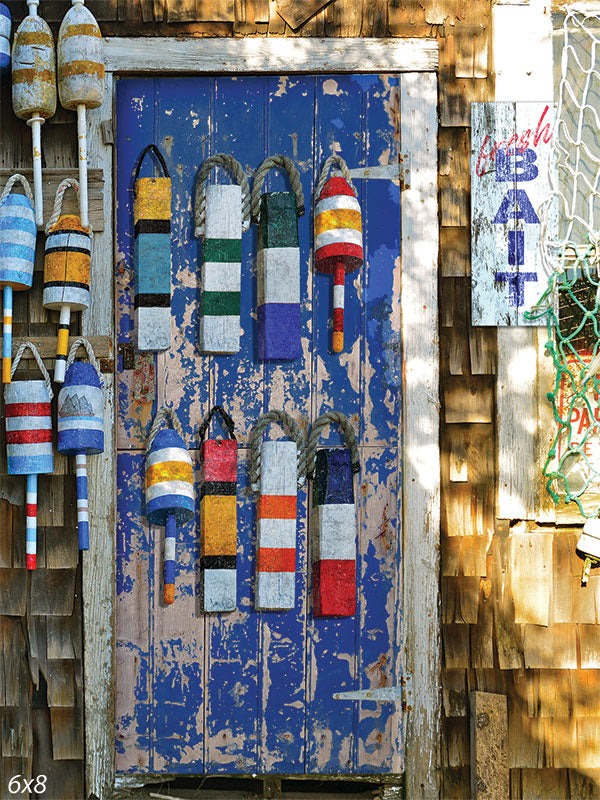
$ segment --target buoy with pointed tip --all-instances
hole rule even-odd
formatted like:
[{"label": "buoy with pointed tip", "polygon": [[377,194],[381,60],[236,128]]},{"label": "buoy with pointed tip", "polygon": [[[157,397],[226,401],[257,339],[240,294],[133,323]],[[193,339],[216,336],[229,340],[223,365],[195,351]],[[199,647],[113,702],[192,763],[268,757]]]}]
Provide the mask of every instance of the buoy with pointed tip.
[{"label": "buoy with pointed tip", "polygon": [[33,169],[36,223],[39,228],[43,226],[42,163],[41,126],[45,120],[53,116],[56,110],[56,101],[55,51],[53,37],[49,25],[37,14],[38,0],[28,0],[29,15],[23,19],[14,36],[12,55],[12,99],[14,112],[18,117],[27,121],[32,133]]},{"label": "buoy with pointed tip", "polygon": [[76,180],[64,179],[58,187],[53,214],[46,227],[47,238],[45,248],[43,294],[42,299],[44,308],[60,311],[54,380],[58,383],[64,382],[66,365],[71,311],[86,310],[89,305],[89,294],[91,251],[91,242],[90,229],[85,227],[77,214],[61,214],[62,202],[66,188],[80,189]]},{"label": "buoy with pointed tip", "polygon": [[[85,338],[77,338],[71,347],[67,361],[65,380],[58,396],[58,451],[66,455],[74,455],[76,460],[76,473],[78,536],[80,550],[89,550],[89,526],[87,464],[87,456],[102,453],[104,449],[104,417],[102,387],[103,384],[91,344]],[[74,360],[80,346],[84,346],[88,355],[89,362]]]},{"label": "buoy with pointed tip", "polygon": [[95,109],[103,103],[105,87],[105,72],[102,36],[97,21],[84,4],[84,0],[72,0],[72,5],[63,18],[59,31],[57,47],[58,75],[58,91],[61,104],[65,109],[77,111],[77,122],[79,155],[80,213],[82,225],[87,228],[89,224],[87,178],[87,144],[86,109]]},{"label": "buoy with pointed tip", "polygon": [[5,73],[10,71],[10,37],[12,24],[10,11],[4,3],[0,3],[0,74]]},{"label": "buoy with pointed tip", "polygon": [[[317,201],[314,217],[314,233],[315,267],[317,271],[334,275],[333,302],[333,326],[332,349],[334,353],[343,352],[344,336],[344,289],[345,275],[362,267],[363,256],[361,210],[350,177],[347,166],[340,156],[332,156],[325,162],[317,191]],[[342,176],[333,176],[323,180],[330,168],[336,162],[342,171]]]},{"label": "buoy with pointed tip", "polygon": [[37,533],[37,475],[53,473],[52,425],[51,406],[52,392],[48,373],[35,346],[27,341],[19,348],[12,365],[13,375],[25,350],[30,349],[43,375],[43,379],[12,382],[4,387],[7,464],[8,475],[27,475],[26,498],[26,569],[31,570],[36,569]]},{"label": "buoy with pointed tip", "polygon": [[[176,549],[176,534],[177,524],[182,524],[193,518],[195,509],[192,461],[182,436],[178,419],[172,409],[162,408],[157,414],[151,431],[147,449],[145,478],[146,494],[146,515],[150,524],[165,527],[164,564],[164,604],[172,604],[174,600]],[[161,428],[162,420],[170,417],[175,429]]]},{"label": "buoy with pointed tip", "polygon": [[[34,266],[37,230],[31,188],[26,178],[18,173],[9,178],[0,197],[0,286],[4,291],[2,383],[11,383],[12,324],[13,291],[27,290],[32,286]],[[21,183],[26,194],[16,194],[12,190],[16,182]]]}]

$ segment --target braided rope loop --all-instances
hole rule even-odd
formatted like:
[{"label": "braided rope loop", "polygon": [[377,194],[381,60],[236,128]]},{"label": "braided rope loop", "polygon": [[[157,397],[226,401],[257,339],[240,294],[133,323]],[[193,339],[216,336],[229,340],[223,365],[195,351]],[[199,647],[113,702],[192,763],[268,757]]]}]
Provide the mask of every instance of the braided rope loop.
[{"label": "braided rope loop", "polygon": [[[70,188],[79,193],[79,184],[77,180],[70,178],[66,178],[58,185],[52,214],[46,225],[45,230],[46,235],[48,235],[57,223],[62,211],[62,206],[65,192]],[[89,230],[91,230],[91,226],[89,226]]]},{"label": "braided rope loop", "polygon": [[328,178],[330,170],[333,166],[337,166],[344,178],[351,188],[356,196],[358,196],[357,191],[352,181],[348,167],[344,159],[338,154],[333,154],[327,158],[323,165],[315,191],[315,200],[318,200],[324,185]]},{"label": "braided rope loop", "polygon": [[304,485],[306,476],[306,452],[304,435],[295,419],[285,412],[277,409],[263,414],[257,421],[253,429],[250,440],[250,474],[251,488],[253,492],[259,492],[261,473],[261,448],[263,435],[270,423],[275,422],[287,429],[297,445],[297,485],[299,489]]},{"label": "braided rope loop", "polygon": [[240,163],[231,155],[223,153],[218,153],[206,159],[203,163],[198,174],[195,192],[195,237],[201,237],[205,234],[206,212],[206,181],[211,171],[217,167],[222,167],[230,172],[232,176],[240,184],[242,195],[242,232],[246,232],[250,225],[250,189],[247,177]]},{"label": "braided rope loop", "polygon": [[199,429],[199,435],[200,441],[203,441],[213,416],[217,413],[221,416],[223,422],[232,440],[237,441],[234,432],[235,425],[232,418],[227,413],[221,405],[215,405],[206,416]]},{"label": "braided rope loop", "polygon": [[30,349],[36,361],[45,382],[50,399],[53,399],[53,394],[50,376],[35,345],[31,342],[27,341],[20,346],[12,362],[11,375],[11,379],[13,378],[23,354],[27,349]]},{"label": "braided rope loop", "polygon": [[99,364],[97,360],[91,343],[85,337],[78,337],[73,343],[69,351],[65,367],[65,372],[76,358],[77,352],[80,346],[83,346],[86,351],[89,361],[96,371],[98,375],[100,386],[104,389],[104,380],[101,373]]},{"label": "braided rope loop", "polygon": [[8,179],[0,196],[0,205],[2,205],[8,196],[16,182],[20,182],[29,201],[33,209],[35,209],[34,197],[29,183],[25,176],[19,173],[16,173]]},{"label": "braided rope loop", "polygon": [[157,413],[155,417],[147,439],[147,449],[150,449],[156,436],[163,426],[163,423],[170,421],[173,428],[183,440],[184,438],[182,426],[174,409],[166,406],[162,406]]},{"label": "braided rope loop", "polygon": [[290,180],[291,187],[296,197],[296,205],[298,217],[302,216],[305,210],[304,203],[304,196],[299,173],[297,168],[292,160],[286,156],[280,154],[268,157],[261,163],[254,174],[251,201],[252,221],[257,224],[260,218],[260,198],[265,179],[267,174],[271,169],[276,168],[286,171]]},{"label": "braided rope loop", "polygon": [[339,425],[344,435],[347,447],[350,448],[352,472],[357,473],[360,468],[360,460],[355,431],[349,419],[342,412],[328,411],[321,415],[313,424],[306,449],[307,473],[309,478],[313,477],[316,455],[319,439],[324,429],[330,424],[334,423]]}]

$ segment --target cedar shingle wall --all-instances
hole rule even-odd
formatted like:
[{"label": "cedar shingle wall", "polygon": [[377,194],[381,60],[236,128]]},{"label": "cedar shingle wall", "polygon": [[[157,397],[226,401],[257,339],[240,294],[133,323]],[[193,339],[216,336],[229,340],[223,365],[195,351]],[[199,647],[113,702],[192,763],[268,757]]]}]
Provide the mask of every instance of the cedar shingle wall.
[{"label": "cedar shingle wall", "polygon": [[[436,37],[440,46],[439,139],[441,387],[442,407],[442,613],[444,660],[443,689],[443,797],[470,798],[468,693],[475,689],[507,694],[509,713],[509,752],[512,798],[600,798],[600,577],[593,577],[587,590],[578,586],[581,563],[574,552],[577,531],[495,519],[495,406],[496,330],[470,326],[469,184],[470,102],[494,97],[490,70],[491,0],[462,0],[338,0],[334,2],[274,0],[88,0],[105,35],[292,36]],[[68,466],[61,460],[55,476],[40,481],[39,573],[27,577],[24,568],[24,524],[22,508],[15,505],[15,485],[0,477],[0,521],[0,660],[0,700],[2,720],[1,785],[6,786],[10,775],[47,773],[64,798],[82,797],[82,709],[80,575],[77,565],[73,477],[64,478]],[[43,130],[46,166],[75,166],[74,128],[70,114],[60,112]],[[10,115],[6,84],[3,88],[1,167],[29,166],[29,130]],[[15,296],[15,335],[54,335],[55,327],[41,308],[41,275],[37,273],[34,292]],[[70,4],[69,0],[46,0],[41,11],[55,29]],[[24,3],[7,0],[16,21],[24,14]],[[303,23],[299,8],[316,13]]]}]

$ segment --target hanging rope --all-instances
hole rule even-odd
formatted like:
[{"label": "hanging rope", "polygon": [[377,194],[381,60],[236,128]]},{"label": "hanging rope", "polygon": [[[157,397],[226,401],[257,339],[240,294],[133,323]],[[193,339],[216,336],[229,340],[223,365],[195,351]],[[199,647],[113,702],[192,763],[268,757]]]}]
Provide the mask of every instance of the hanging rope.
[{"label": "hanging rope", "polygon": [[[62,207],[64,195],[68,188],[73,188],[78,194],[79,190],[79,184],[77,180],[69,178],[64,178],[57,188],[53,210],[52,214],[46,225],[45,230],[46,235],[48,235],[57,223],[62,211]],[[91,224],[88,228],[91,232]]]},{"label": "hanging rope", "polygon": [[210,411],[200,426],[199,431],[199,435],[200,441],[203,441],[213,416],[217,413],[221,416],[224,425],[230,435],[231,439],[236,440],[234,429],[235,425],[232,418],[227,413],[222,406],[215,405]]},{"label": "hanging rope", "polygon": [[50,399],[53,399],[53,394],[50,376],[36,347],[32,342],[27,341],[20,346],[13,360],[11,371],[11,378],[13,377],[24,352],[28,349],[30,349],[44,379]]},{"label": "hanging rope", "polygon": [[29,182],[22,174],[16,173],[8,179],[0,196],[0,205],[2,205],[16,182],[20,182],[29,201],[32,207],[35,208],[33,194]]},{"label": "hanging rope", "polygon": [[259,166],[254,174],[251,201],[252,222],[258,223],[260,218],[260,198],[267,173],[273,168],[277,168],[287,172],[290,182],[291,188],[296,197],[296,204],[298,217],[302,216],[305,212],[304,203],[304,196],[300,176],[298,171],[293,161],[289,158],[283,155],[275,155],[266,158]]},{"label": "hanging rope", "polygon": [[350,448],[352,472],[357,473],[360,468],[360,459],[354,430],[350,421],[344,414],[334,411],[328,411],[321,415],[315,422],[312,427],[306,450],[306,461],[308,478],[312,478],[314,472],[316,455],[319,439],[324,429],[330,424],[334,423],[339,425],[345,437],[347,447]]},{"label": "hanging rope", "polygon": [[148,436],[147,445],[147,450],[151,449],[154,439],[163,426],[162,424],[170,421],[173,428],[179,435],[182,439],[184,438],[182,426],[174,409],[169,407],[164,406],[157,412]]},{"label": "hanging rope", "polygon": [[247,177],[240,163],[231,155],[223,153],[218,153],[206,159],[203,163],[199,171],[196,184],[195,199],[195,237],[201,237],[205,234],[206,211],[206,181],[211,171],[216,167],[222,167],[228,170],[241,187],[242,199],[242,232],[246,232],[250,225],[250,189]]},{"label": "hanging rope", "polygon": [[75,339],[69,351],[65,367],[65,372],[76,358],[77,352],[80,346],[83,346],[86,351],[89,361],[97,372],[99,378],[100,386],[104,389],[104,380],[100,370],[100,366],[97,360],[91,343],[85,337],[80,337]]},{"label": "hanging rope", "polygon": [[295,441],[297,448],[297,487],[301,489],[305,482],[306,472],[306,455],[305,440],[301,430],[295,419],[285,412],[278,410],[273,410],[262,415],[255,424],[250,439],[250,479],[252,491],[258,492],[260,488],[261,468],[261,447],[263,435],[269,425],[273,422],[279,423],[282,427],[287,428],[289,433]]},{"label": "hanging rope", "polygon": [[329,176],[329,172],[333,166],[337,166],[344,178],[350,186],[357,197],[357,191],[352,181],[348,167],[344,159],[338,154],[333,154],[327,158],[323,165],[315,191],[315,200],[319,199],[323,187]]}]

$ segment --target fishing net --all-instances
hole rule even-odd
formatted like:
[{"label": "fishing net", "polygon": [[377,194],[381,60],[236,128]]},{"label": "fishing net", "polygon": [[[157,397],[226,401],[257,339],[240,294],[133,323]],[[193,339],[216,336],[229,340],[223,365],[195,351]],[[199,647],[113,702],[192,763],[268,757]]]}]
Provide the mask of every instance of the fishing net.
[{"label": "fishing net", "polygon": [[548,287],[534,308],[524,316],[531,320],[546,320],[548,332],[547,349],[552,357],[555,369],[554,386],[548,397],[552,404],[557,430],[543,468],[548,490],[555,502],[575,502],[584,517],[595,517],[600,511],[600,417],[598,406],[600,387],[600,207],[598,200],[600,193],[600,69],[597,65],[600,43],[600,10],[575,5],[564,15],[561,72],[549,174],[551,194],[539,211],[542,224],[541,261],[548,277]]}]

